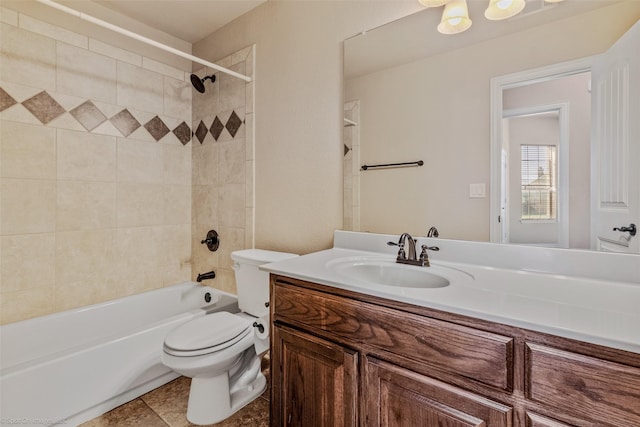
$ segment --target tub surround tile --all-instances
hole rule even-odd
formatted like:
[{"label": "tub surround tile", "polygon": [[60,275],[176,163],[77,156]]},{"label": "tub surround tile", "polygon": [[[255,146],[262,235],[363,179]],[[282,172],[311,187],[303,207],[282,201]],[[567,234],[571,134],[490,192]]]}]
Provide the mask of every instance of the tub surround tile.
[{"label": "tub surround tile", "polygon": [[0,22],[6,23],[16,27],[18,26],[18,13],[12,10],[2,7],[0,7]]},{"label": "tub surround tile", "polygon": [[55,226],[56,182],[51,180],[18,179],[4,178],[0,185],[0,227],[3,235],[8,235],[55,232]]},{"label": "tub surround tile", "polygon": [[192,94],[192,86],[190,81],[184,81],[184,72],[181,72],[182,77],[178,79],[165,76],[164,79],[164,99],[163,114],[168,116],[180,118],[185,121],[191,121],[191,108],[185,109],[185,105],[191,106]]},{"label": "tub surround tile", "polygon": [[117,104],[158,114],[163,114],[164,83],[162,74],[134,66],[120,61],[117,66]]},{"label": "tub surround tile", "polygon": [[25,319],[33,318],[53,313],[56,311],[56,307],[51,303],[55,297],[55,286],[48,284],[34,288],[12,292],[3,292],[0,310],[0,319],[3,324],[9,323]]},{"label": "tub surround tile", "polygon": [[57,222],[56,231],[93,230],[103,228],[114,228],[116,224],[116,182],[65,181],[58,181],[57,196],[57,210],[56,214]]},{"label": "tub surround tile", "polygon": [[[0,43],[0,163],[0,296],[2,306],[1,323],[11,322],[110,299],[188,280],[191,275],[191,229],[192,133],[190,127],[192,121],[191,88],[187,72],[152,61],[144,60],[142,56],[2,8]],[[149,230],[151,234],[139,232],[138,228]]]},{"label": "tub surround tile", "polygon": [[220,143],[219,157],[220,161],[220,166],[218,170],[218,182],[221,184],[244,184],[246,179],[245,170],[245,145],[243,140],[234,140]]},{"label": "tub surround tile", "polygon": [[155,225],[162,225],[163,218],[164,198],[163,184],[134,183],[119,182],[117,186],[117,227],[131,227]]},{"label": "tub surround tile", "polygon": [[9,121],[2,121],[0,128],[1,176],[15,178],[56,179],[56,130],[41,126],[25,124]]},{"label": "tub surround tile", "polygon": [[117,178],[119,182],[153,183],[158,184],[163,183],[164,168],[163,149],[162,145],[152,142],[138,141],[130,139],[119,138],[117,141]]},{"label": "tub surround tile", "polygon": [[56,90],[61,93],[116,104],[116,60],[88,50],[57,41],[57,49]]},{"label": "tub surround tile", "polygon": [[198,224],[208,224],[212,226],[219,223],[218,195],[218,191],[217,187],[210,185],[194,185],[192,191],[192,209],[195,214],[193,217],[194,222]]},{"label": "tub surround tile", "polygon": [[57,129],[57,139],[58,179],[86,180],[95,181],[107,181],[112,182],[116,180],[116,138],[111,136],[99,135],[73,131]]},{"label": "tub surround tile", "polygon": [[191,187],[192,179],[192,154],[191,149],[176,145],[162,144],[162,150],[163,168],[164,172],[163,177],[163,182],[166,184],[186,185]]},{"label": "tub surround tile", "polygon": [[[56,236],[56,282],[60,289],[71,289],[71,293],[62,292],[58,301],[63,303],[58,308],[65,308],[80,306],[103,300],[100,296],[115,284],[115,268],[117,258],[116,229],[58,232]],[[77,295],[73,295],[73,289],[81,289]],[[88,286],[93,283],[99,283],[101,286]],[[70,297],[68,302],[64,302],[65,297]]]},{"label": "tub surround tile", "polygon": [[190,242],[191,224],[181,224],[179,225],[170,225],[162,227],[162,259],[163,285],[168,286],[185,281],[191,280],[192,271],[191,240]]},{"label": "tub surround tile", "polygon": [[225,184],[220,186],[218,196],[218,205],[224,207],[224,209],[220,209],[218,214],[220,218],[220,225],[229,227],[240,228],[245,227],[245,183],[241,184]]},{"label": "tub surround tile", "polygon": [[[219,92],[218,107],[219,111],[230,111],[239,108],[243,108],[245,105],[245,92],[246,82],[240,79],[221,73],[219,76]],[[235,71],[244,75],[245,69],[245,62],[241,62],[229,67],[230,70]]]},{"label": "tub surround tile", "polygon": [[142,67],[142,55],[137,54],[124,49],[119,48],[89,37],[89,50],[115,59],[121,61],[140,67]]},{"label": "tub surround tile", "polygon": [[2,23],[0,27],[0,54],[3,58],[0,62],[0,80],[36,87],[42,90],[56,90],[56,50],[55,41],[47,37]]},{"label": "tub surround tile", "polygon": [[0,260],[2,279],[2,292],[13,292],[42,287],[47,285],[51,285],[55,276],[55,233],[40,233],[26,235],[6,236],[0,237]]},{"label": "tub surround tile", "polygon": [[190,224],[191,220],[191,186],[187,185],[164,185],[164,199],[163,220],[163,224],[167,225]]},{"label": "tub surround tile", "polygon": [[50,38],[55,39],[74,46],[82,48],[88,48],[88,37],[45,22],[31,17],[23,13],[19,15],[19,25],[21,29],[27,30]]}]

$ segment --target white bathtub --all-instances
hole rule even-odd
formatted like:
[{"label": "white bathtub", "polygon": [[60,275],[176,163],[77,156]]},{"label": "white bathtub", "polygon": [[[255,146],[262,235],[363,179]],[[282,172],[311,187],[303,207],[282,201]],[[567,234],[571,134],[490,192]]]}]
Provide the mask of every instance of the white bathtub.
[{"label": "white bathtub", "polygon": [[[162,365],[160,358],[164,336],[174,327],[192,318],[216,311],[238,311],[237,298],[233,295],[194,283],[184,283],[165,288],[63,312],[0,326],[0,425],[40,426],[58,424],[73,426],[93,418],[172,380],[179,376]],[[205,293],[210,293],[212,297],[210,304],[205,301]]]}]

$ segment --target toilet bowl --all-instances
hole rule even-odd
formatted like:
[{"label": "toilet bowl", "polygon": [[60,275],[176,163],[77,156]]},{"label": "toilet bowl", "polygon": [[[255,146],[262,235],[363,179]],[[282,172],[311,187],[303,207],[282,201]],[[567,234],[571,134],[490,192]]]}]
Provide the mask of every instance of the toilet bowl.
[{"label": "toilet bowl", "polygon": [[192,378],[187,413],[187,419],[194,424],[212,424],[222,421],[258,397],[266,388],[266,380],[261,370],[261,358],[269,349],[268,329],[269,274],[258,269],[259,265],[298,256],[287,253],[250,249],[232,253],[238,294],[239,313],[217,312],[196,318],[177,327],[165,337],[162,356],[163,364],[182,375]]}]

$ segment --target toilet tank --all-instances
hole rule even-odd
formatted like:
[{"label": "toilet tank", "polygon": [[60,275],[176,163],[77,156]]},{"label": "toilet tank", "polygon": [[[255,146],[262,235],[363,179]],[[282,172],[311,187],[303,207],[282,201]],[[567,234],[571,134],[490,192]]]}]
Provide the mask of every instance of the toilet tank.
[{"label": "toilet tank", "polygon": [[259,265],[280,261],[299,256],[295,254],[257,249],[248,249],[232,252],[231,257],[233,261],[233,267],[235,274],[238,296],[238,305],[241,311],[259,317],[268,314],[269,310],[265,304],[269,301],[269,273],[259,269]]}]

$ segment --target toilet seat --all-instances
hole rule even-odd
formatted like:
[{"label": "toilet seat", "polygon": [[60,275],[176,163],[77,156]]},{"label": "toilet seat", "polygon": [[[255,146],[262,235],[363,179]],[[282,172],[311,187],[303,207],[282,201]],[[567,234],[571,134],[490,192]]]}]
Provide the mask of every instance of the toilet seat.
[{"label": "toilet seat", "polygon": [[216,312],[188,321],[171,332],[165,337],[164,346],[164,351],[170,355],[187,357],[192,356],[198,356],[217,352],[232,346],[240,341],[248,335],[253,333],[252,323],[249,319],[227,312]]}]

